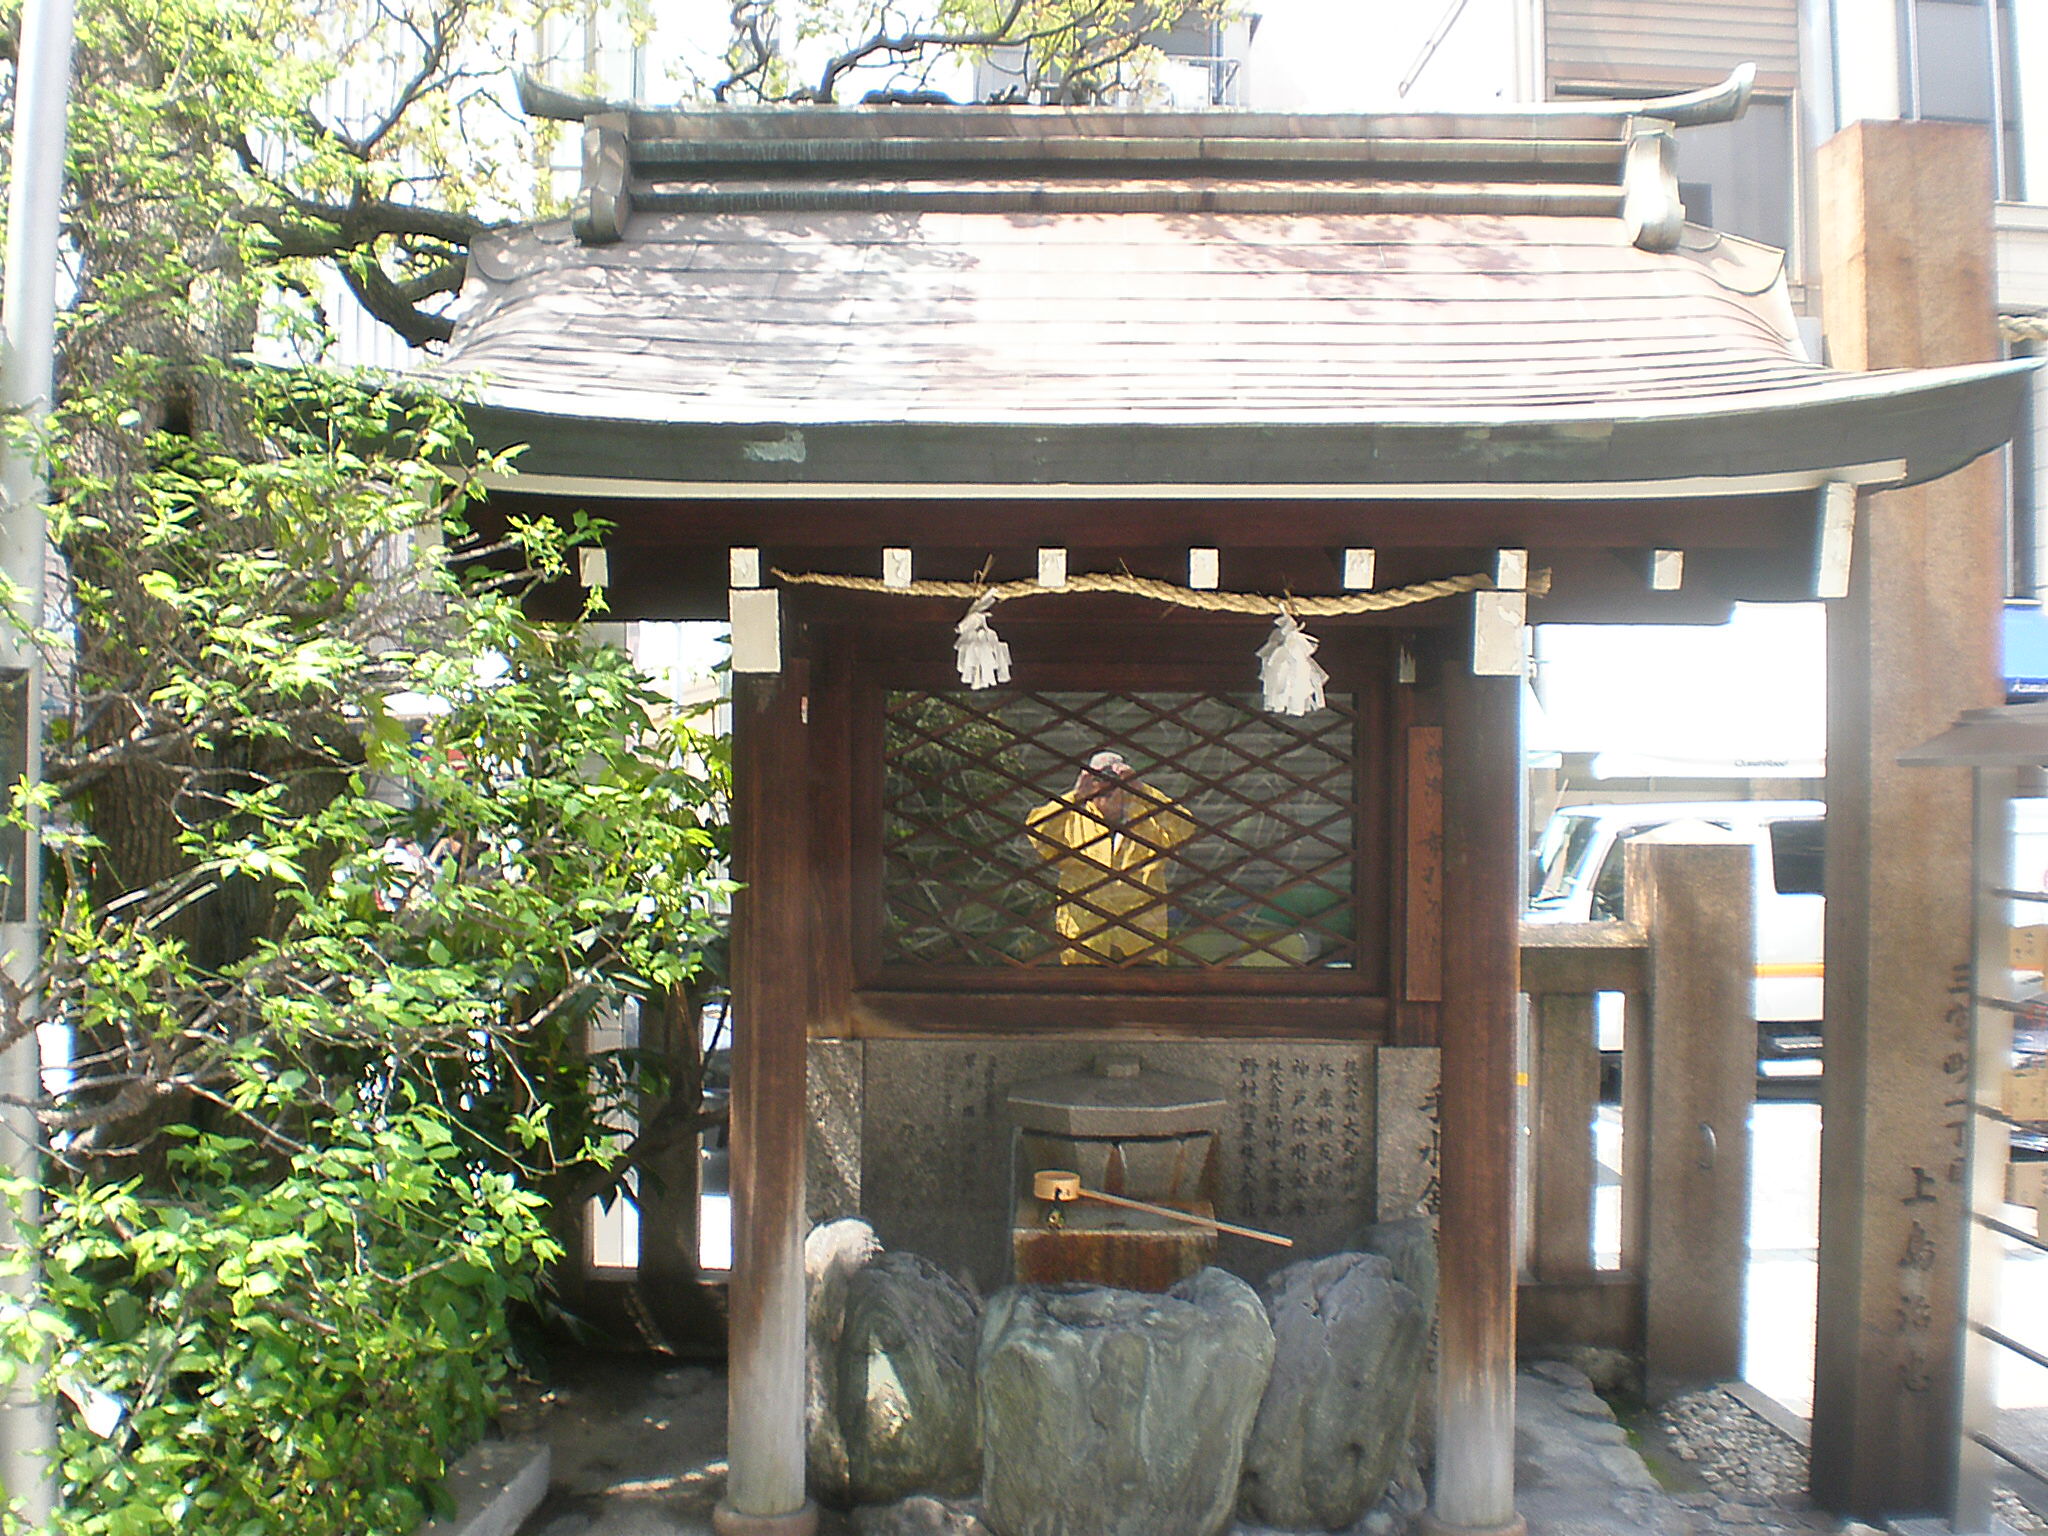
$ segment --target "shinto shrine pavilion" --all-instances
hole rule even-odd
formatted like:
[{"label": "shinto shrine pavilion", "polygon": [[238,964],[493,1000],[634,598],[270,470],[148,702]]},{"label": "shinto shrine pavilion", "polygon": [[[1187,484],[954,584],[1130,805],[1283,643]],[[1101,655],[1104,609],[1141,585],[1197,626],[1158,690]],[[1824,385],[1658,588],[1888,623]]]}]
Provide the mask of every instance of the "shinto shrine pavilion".
[{"label": "shinto shrine pavilion", "polygon": [[[1527,623],[1719,620],[1735,600],[1836,598],[1831,660],[1830,1198],[1823,1284],[1850,1279],[1839,1322],[1824,1316],[1814,1466],[1843,1507],[1921,1501],[1913,1439],[1941,1406],[1899,1373],[1884,1317],[1892,1183],[1923,1166],[1940,1111],[1900,1074],[1967,943],[1967,895],[1941,905],[1942,796],[1924,773],[1894,795],[1891,759],[1991,691],[1998,564],[1982,458],[2010,435],[2024,368],[1994,361],[1983,174],[1968,132],[1913,124],[1850,129],[1823,168],[1830,368],[1802,347],[1780,252],[1684,221],[1672,130],[1741,111],[1742,78],[1684,98],[1526,107],[1456,117],[1199,115],[1032,108],[581,109],[585,176],[573,217],[480,241],[444,372],[471,378],[481,439],[528,446],[489,511],[603,517],[611,617],[733,619],[737,861],[730,1478],[722,1530],[805,1530],[802,1241],[824,1168],[806,1185],[806,1127],[825,1116],[854,1153],[837,1205],[992,1282],[1003,1150],[985,1109],[1007,1074],[1084,1064],[1105,1041],[1155,1048],[1247,1097],[1226,1144],[1219,1209],[1321,1243],[1378,1208],[1385,1052],[1440,1052],[1441,1383],[1431,1524],[1449,1532],[1512,1530],[1519,714]],[[1112,748],[1181,816],[1171,886],[1124,906],[1064,887],[1025,823]],[[1258,653],[1279,605],[1199,606],[1213,592],[1291,603],[1328,673],[1323,707],[1297,718],[1262,707]],[[988,617],[1012,653],[1010,682],[970,690],[954,670],[973,583],[1021,583]],[[1337,1084],[1331,1113],[1276,1127],[1261,1086],[1296,1067]],[[1936,860],[1919,890],[1891,871],[1894,854]],[[1895,851],[1887,817],[1922,828]]]}]

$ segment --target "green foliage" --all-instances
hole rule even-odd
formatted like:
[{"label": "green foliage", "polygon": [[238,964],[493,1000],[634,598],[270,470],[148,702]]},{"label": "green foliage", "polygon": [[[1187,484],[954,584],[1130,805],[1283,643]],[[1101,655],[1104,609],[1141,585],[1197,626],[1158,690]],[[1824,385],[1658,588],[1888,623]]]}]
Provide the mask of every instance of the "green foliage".
[{"label": "green foliage", "polygon": [[[533,582],[561,575],[572,531],[523,527],[486,546],[462,522],[477,464],[451,406],[329,376],[246,369],[229,379],[246,453],[205,432],[160,443],[110,491],[59,458],[56,532],[80,558],[72,629],[49,638],[72,679],[49,751],[49,783],[18,806],[50,808],[49,951],[36,987],[6,995],[9,1032],[25,1029],[30,995],[75,1038],[74,1076],[41,1109],[54,1159],[40,1253],[64,1403],[62,1530],[95,1536],[164,1531],[399,1532],[417,1523],[448,1458],[476,1435],[506,1377],[506,1314],[561,1253],[545,1227],[626,1174],[611,1131],[622,1111],[692,1125],[698,1086],[688,1064],[584,1052],[590,1014],[622,997],[693,999],[722,966],[723,746],[671,715],[621,653],[525,616],[519,598]],[[441,536],[456,553],[497,559],[452,575]]]},{"label": "green foliage", "polygon": [[[636,1150],[614,1145],[621,1112],[690,1129],[699,1110],[694,1064],[584,1051],[591,1013],[623,997],[693,1000],[722,970],[724,747],[672,715],[620,653],[522,612],[532,583],[562,576],[576,530],[519,526],[486,543],[463,520],[479,461],[449,404],[334,376],[242,367],[220,373],[243,451],[218,433],[160,434],[114,487],[80,473],[59,442],[55,531],[75,557],[74,626],[45,638],[70,677],[41,792],[16,801],[49,810],[48,955],[34,987],[5,993],[6,1030],[26,1029],[30,996],[75,1039],[74,1075],[40,1108],[52,1151],[41,1316],[63,1386],[63,1532],[283,1530],[315,1536],[410,1530],[449,1458],[476,1436],[507,1376],[506,1308],[533,1293],[560,1249],[547,1227],[620,1183]],[[106,408],[74,397],[72,422]]]},{"label": "green foliage", "polygon": [[[33,1306],[0,1313],[0,1347],[60,1389],[60,1532],[332,1535],[409,1531],[432,1506],[444,1466],[484,1425],[510,1372],[507,1310],[537,1295],[583,1200],[615,1191],[641,1148],[616,1144],[621,1111],[688,1133],[701,1117],[696,1062],[583,1051],[592,1013],[628,996],[685,1016],[721,970],[723,748],[669,712],[622,656],[525,612],[589,529],[471,523],[479,478],[511,467],[472,448],[457,403],[381,380],[278,364],[324,350],[314,259],[331,257],[374,311],[403,318],[446,298],[495,186],[455,141],[495,24],[521,5],[401,0],[374,8],[260,0],[82,0],[67,195],[73,284],[49,441],[50,533],[68,576],[46,633],[45,781],[14,793],[16,817],[45,816],[43,967],[33,978],[0,981],[0,1044],[48,1020],[72,1039],[72,1069],[35,1108],[47,1140],[36,1251],[42,1286]],[[0,0],[0,39],[19,11]]]},{"label": "green foliage", "polygon": [[534,1260],[552,1255],[535,1196],[507,1174],[481,1170],[462,1154],[458,1130],[440,1113],[412,1106],[373,1124],[356,1109],[318,1128],[318,1145],[271,1169],[247,1139],[182,1132],[170,1190],[147,1196],[136,1181],[85,1183],[60,1193],[44,1214],[46,1281],[39,1329],[14,1328],[13,1341],[43,1345],[71,1412],[62,1429],[63,1509],[56,1528],[67,1536],[296,1532],[402,1536],[435,1511],[447,1463],[481,1430],[505,1376],[505,1307],[530,1291]]}]

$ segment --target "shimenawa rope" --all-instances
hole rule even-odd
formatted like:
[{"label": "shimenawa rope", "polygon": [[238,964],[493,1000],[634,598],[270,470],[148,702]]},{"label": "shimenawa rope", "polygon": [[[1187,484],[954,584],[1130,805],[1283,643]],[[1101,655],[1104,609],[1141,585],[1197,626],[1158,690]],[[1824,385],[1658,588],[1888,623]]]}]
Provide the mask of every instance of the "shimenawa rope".
[{"label": "shimenawa rope", "polygon": [[[1051,587],[1028,579],[1001,583],[923,580],[897,585],[873,577],[774,571],[781,582],[914,597],[968,600],[972,606],[956,627],[956,662],[962,681],[978,690],[1010,681],[1010,649],[993,630],[988,615],[997,603],[1036,597],[1091,593],[1121,593],[1194,609],[1276,617],[1275,629],[1258,652],[1265,706],[1278,713],[1299,716],[1324,707],[1327,673],[1314,659],[1318,641],[1301,629],[1299,619],[1386,611],[1495,587],[1493,579],[1483,574],[1437,579],[1400,588],[1321,597],[1287,597],[1191,588],[1126,572],[1079,574]],[[1548,588],[1547,572],[1533,574],[1528,589],[1539,594]]]},{"label": "shimenawa rope", "polygon": [[[1194,609],[1269,616],[1290,613],[1301,619],[1386,611],[1467,593],[1493,589],[1495,582],[1484,573],[1438,579],[1391,589],[1332,596],[1272,596],[1260,594],[1186,588],[1167,581],[1124,573],[1075,574],[1058,586],[1044,586],[1028,579],[993,584],[965,581],[916,580],[905,586],[892,586],[875,577],[782,571],[771,572],[781,582],[914,597],[1003,602],[1035,597],[1101,593],[1133,595]],[[1540,573],[1531,579],[1530,592],[1539,592]]]}]

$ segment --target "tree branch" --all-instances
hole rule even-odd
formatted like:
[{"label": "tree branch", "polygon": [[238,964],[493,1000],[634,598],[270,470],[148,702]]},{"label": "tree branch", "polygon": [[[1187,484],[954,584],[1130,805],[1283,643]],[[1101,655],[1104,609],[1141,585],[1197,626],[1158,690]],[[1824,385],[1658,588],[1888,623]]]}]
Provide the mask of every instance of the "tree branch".
[{"label": "tree branch", "polygon": [[832,103],[838,79],[878,53],[893,55],[919,55],[930,49],[954,49],[995,46],[1038,40],[1064,29],[1035,33],[1016,34],[1013,30],[1022,16],[1027,0],[1011,0],[1007,9],[995,26],[971,32],[913,31],[891,35],[878,27],[874,34],[828,61],[810,98],[821,104]]},{"label": "tree branch", "polygon": [[[415,348],[447,340],[453,335],[453,321],[446,316],[423,311],[384,270],[381,265],[373,259],[338,263],[343,279],[367,312],[390,327]],[[454,291],[444,286],[428,292]],[[453,286],[459,288],[459,278]]]},{"label": "tree branch", "polygon": [[421,46],[421,65],[399,89],[386,113],[362,135],[352,135],[332,124],[316,121],[322,131],[356,159],[368,160],[422,97],[444,84],[441,74],[468,12],[468,0],[452,0],[448,5],[434,9],[430,32],[423,33],[417,23],[407,16],[402,22]]}]

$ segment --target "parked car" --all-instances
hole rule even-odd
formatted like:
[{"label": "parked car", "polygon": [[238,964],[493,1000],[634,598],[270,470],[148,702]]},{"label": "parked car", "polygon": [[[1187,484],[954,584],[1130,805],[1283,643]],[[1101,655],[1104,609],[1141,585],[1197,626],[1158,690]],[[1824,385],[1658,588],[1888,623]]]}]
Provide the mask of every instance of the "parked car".
[{"label": "parked car", "polygon": [[[1527,919],[1537,922],[1582,922],[1625,917],[1624,858],[1628,839],[1681,821],[1702,823],[1749,843],[1755,855],[1755,999],[1760,1083],[1794,1088],[1818,1077],[1821,1068],[1823,966],[1825,805],[1817,800],[1593,804],[1563,807],[1553,814],[1537,847]],[[2014,800],[2011,876],[2015,889],[2048,891],[2048,799]],[[1618,997],[1599,1008],[1600,1049],[1610,1055],[1620,1050],[1621,1021]],[[2039,1016],[2023,1017],[2014,1044],[2019,1055],[2044,1048],[2045,1005]],[[2015,902],[2013,922],[2043,922],[2048,909]],[[2016,975],[2023,997],[2040,992],[2038,976]]]},{"label": "parked car", "polygon": [[[1763,1084],[1810,1082],[1820,1074],[1822,989],[1824,804],[1817,800],[1596,804],[1562,807],[1549,820],[1537,850],[1527,919],[1536,922],[1585,922],[1625,918],[1624,859],[1628,839],[1678,823],[1699,823],[1749,844],[1755,857],[1755,1013],[1758,1023],[1758,1072]],[[1621,1049],[1620,999],[1610,998],[1597,1010],[1601,1051],[1610,1057]]]}]

